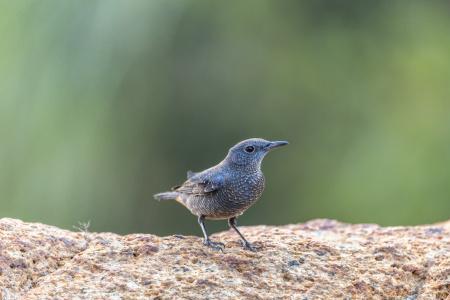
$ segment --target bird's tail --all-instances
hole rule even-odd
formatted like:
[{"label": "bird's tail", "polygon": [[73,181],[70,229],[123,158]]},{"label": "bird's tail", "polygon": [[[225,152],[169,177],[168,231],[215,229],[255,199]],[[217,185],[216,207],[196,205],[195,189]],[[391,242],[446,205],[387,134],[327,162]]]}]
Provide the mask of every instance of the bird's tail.
[{"label": "bird's tail", "polygon": [[162,192],[164,193],[159,193],[154,195],[154,198],[159,201],[164,200],[175,200],[179,195],[179,193],[177,192]]}]

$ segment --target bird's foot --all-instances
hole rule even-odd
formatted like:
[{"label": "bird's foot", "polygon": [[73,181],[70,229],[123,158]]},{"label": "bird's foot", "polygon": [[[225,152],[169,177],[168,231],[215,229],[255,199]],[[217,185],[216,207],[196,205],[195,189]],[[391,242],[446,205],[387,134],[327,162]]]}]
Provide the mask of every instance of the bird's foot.
[{"label": "bird's foot", "polygon": [[244,249],[247,250],[254,252],[258,251],[257,250],[252,244],[247,241],[242,241],[241,239],[241,243]]},{"label": "bird's foot", "polygon": [[218,242],[214,242],[208,239],[206,240],[204,240],[203,244],[213,249],[214,250],[223,252],[225,247],[226,246],[222,243]]}]

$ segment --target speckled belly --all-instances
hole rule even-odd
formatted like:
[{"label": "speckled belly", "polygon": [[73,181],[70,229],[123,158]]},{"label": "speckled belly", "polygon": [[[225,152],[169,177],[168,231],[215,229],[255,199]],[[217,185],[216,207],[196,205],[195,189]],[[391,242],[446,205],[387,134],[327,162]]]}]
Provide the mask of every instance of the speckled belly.
[{"label": "speckled belly", "polygon": [[240,215],[257,201],[260,197],[264,189],[264,182],[262,179],[261,181],[253,183],[246,182],[237,188],[231,189],[226,189],[210,195],[201,197],[197,196],[192,196],[187,199],[186,204],[187,208],[195,215],[199,216],[202,215],[209,219],[225,219]]}]

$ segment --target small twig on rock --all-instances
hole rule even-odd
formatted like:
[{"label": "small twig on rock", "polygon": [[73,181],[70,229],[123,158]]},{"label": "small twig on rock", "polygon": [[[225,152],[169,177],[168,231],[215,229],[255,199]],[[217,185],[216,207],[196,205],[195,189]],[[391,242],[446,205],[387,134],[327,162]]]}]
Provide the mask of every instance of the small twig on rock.
[{"label": "small twig on rock", "polygon": [[89,231],[90,224],[90,220],[86,222],[78,222],[78,225],[74,225],[73,228],[83,233],[88,233]]}]

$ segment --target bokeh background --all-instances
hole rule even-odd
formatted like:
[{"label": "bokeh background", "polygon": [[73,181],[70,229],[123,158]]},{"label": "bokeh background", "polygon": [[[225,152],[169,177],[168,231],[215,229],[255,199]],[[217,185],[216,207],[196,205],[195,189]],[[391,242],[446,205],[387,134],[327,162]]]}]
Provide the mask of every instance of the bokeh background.
[{"label": "bokeh background", "polygon": [[[219,162],[234,143],[249,137],[290,140],[290,145],[268,155],[263,166],[268,185],[262,199],[240,219],[240,225],[298,223],[314,218],[335,218],[343,221],[400,225],[437,222],[450,218],[450,6],[448,1],[200,1],[188,0],[110,1],[2,1],[0,10],[0,216],[47,223],[71,229],[80,222],[90,221],[93,231],[134,232],[200,234],[196,219],[176,202],[157,203],[151,196],[183,181],[187,170],[199,171]],[[210,231],[226,229],[226,222],[209,222]]]}]

